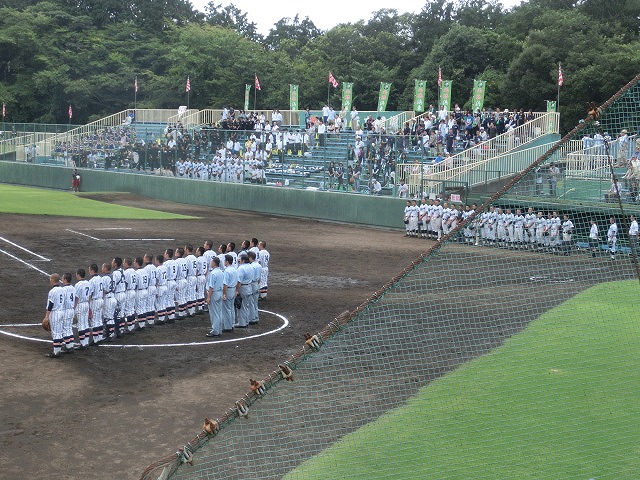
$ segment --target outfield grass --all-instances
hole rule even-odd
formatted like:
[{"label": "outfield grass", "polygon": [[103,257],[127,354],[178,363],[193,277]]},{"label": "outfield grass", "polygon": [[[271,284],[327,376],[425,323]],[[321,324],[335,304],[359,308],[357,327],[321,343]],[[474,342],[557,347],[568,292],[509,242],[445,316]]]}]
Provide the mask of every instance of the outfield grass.
[{"label": "outfield grass", "polygon": [[475,359],[427,386],[405,404],[344,438],[288,475],[287,479],[485,479],[607,479],[638,478],[640,474],[640,367],[640,316],[637,299],[640,288],[638,280],[597,285],[576,296],[532,322],[527,329],[487,355]]},{"label": "outfield grass", "polygon": [[117,205],[84,198],[67,192],[9,185],[0,185],[0,213],[31,214],[78,217],[122,219],[188,219],[193,217],[153,210]]}]

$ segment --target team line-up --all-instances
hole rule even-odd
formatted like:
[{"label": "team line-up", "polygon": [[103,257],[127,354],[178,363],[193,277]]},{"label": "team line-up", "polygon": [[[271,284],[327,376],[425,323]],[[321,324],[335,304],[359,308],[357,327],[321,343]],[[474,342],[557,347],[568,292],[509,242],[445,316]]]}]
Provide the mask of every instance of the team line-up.
[{"label": "team line-up", "polygon": [[[525,212],[516,208],[515,213],[509,208],[490,206],[488,210],[476,215],[473,221],[467,223],[459,240],[469,244],[506,246],[517,248],[557,249],[566,255],[570,255],[575,226],[567,213],[561,217],[555,210],[546,218],[541,210],[536,213],[531,206]],[[415,200],[408,200],[404,210],[405,236],[439,240],[445,235],[454,230],[460,222],[465,221],[476,211],[477,205],[467,205],[463,208],[446,202],[442,206],[440,199],[430,200],[423,198],[419,206]],[[607,232],[607,242],[611,259],[615,259],[616,248],[618,237],[618,227],[615,219],[611,216]],[[629,221],[629,237],[631,250],[635,252],[638,242],[639,230],[636,215],[631,215]],[[595,220],[590,220],[589,247],[594,257],[598,247],[599,237],[599,230]]]},{"label": "team line-up", "polygon": [[[75,272],[75,285],[71,273],[49,275],[50,288],[43,325],[48,325],[51,331],[53,350],[47,356],[58,359],[62,353],[86,349],[89,345],[111,340],[126,334],[208,312],[211,320],[211,330],[205,335],[218,338],[223,333],[258,323],[258,299],[267,297],[270,254],[266,248],[266,242],[253,238],[242,243],[241,252],[235,252],[235,243],[221,244],[216,253],[210,240],[194,250],[192,245],[165,250],[163,254],[154,256],[148,253],[141,257],[129,258],[114,257],[111,261],[101,265],[93,264],[89,267],[89,278],[82,267]],[[77,323],[77,342],[74,332],[74,317]]]}]

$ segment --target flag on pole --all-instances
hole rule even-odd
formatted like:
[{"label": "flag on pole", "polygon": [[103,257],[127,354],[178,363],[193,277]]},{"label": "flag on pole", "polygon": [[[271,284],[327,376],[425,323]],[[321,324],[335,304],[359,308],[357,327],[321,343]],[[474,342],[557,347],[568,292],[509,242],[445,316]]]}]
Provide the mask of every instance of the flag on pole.
[{"label": "flag on pole", "polygon": [[558,66],[558,86],[563,86],[564,81],[563,76],[562,68],[561,67],[561,63],[559,63]]},{"label": "flag on pole", "polygon": [[299,109],[299,85],[296,85],[290,84],[290,110],[294,111]]},{"label": "flag on pole", "polygon": [[339,84],[339,83],[333,75],[332,72],[329,72],[328,81],[334,88],[337,88]]},{"label": "flag on pole", "polygon": [[137,93],[138,91],[138,84],[137,77],[135,77],[134,84],[134,92]]},{"label": "flag on pole", "polygon": [[72,107],[70,104],[68,110],[68,115],[69,119],[71,119],[73,114]]},{"label": "flag on pole", "polygon": [[484,101],[486,85],[486,81],[478,80],[474,80],[474,86],[472,92],[472,100],[471,98],[472,110],[475,112],[480,112],[484,105]]},{"label": "flag on pole", "polygon": [[379,97],[378,103],[377,112],[382,112],[386,110],[386,108],[389,96],[390,90],[392,84],[387,82],[381,82],[380,86]]},{"label": "flag on pole", "polygon": [[440,95],[439,104],[445,107],[446,112],[451,110],[451,102],[452,84],[452,80],[442,80],[442,86],[440,90]]},{"label": "flag on pole", "polygon": [[414,112],[424,112],[425,107],[426,80],[415,80],[414,102],[413,107]]},{"label": "flag on pole", "polygon": [[188,75],[186,82],[185,91],[186,93],[190,92],[191,88],[190,79]]},{"label": "flag on pole", "polygon": [[342,98],[342,109],[346,112],[350,111],[352,107],[353,99],[353,83],[346,82],[343,83]]},{"label": "flag on pole", "polygon": [[245,90],[244,105],[244,109],[245,111],[249,110],[249,96],[251,88],[251,85],[249,84],[245,84]]},{"label": "flag on pole", "polygon": [[6,105],[3,101],[2,108],[2,113],[3,121],[6,115]]},{"label": "flag on pole", "polygon": [[439,65],[438,74],[438,86],[439,88],[442,84],[443,80],[442,79],[442,75],[441,68]]},{"label": "flag on pole", "polygon": [[255,88],[257,91],[261,91],[261,86],[259,80],[257,76],[257,74],[254,74],[255,79],[254,80],[254,84]]}]

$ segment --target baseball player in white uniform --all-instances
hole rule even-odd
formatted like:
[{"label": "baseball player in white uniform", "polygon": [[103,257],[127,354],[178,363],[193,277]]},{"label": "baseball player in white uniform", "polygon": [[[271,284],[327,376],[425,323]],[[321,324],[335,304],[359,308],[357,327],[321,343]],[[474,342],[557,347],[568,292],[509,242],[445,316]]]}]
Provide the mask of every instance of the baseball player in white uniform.
[{"label": "baseball player in white uniform", "polygon": [[612,260],[615,260],[616,247],[617,241],[617,236],[618,230],[617,225],[615,220],[612,216],[610,219],[610,223],[607,234],[607,237],[610,254]]},{"label": "baseball player in white uniform", "polygon": [[593,218],[590,222],[589,243],[590,248],[592,257],[595,258],[599,245],[599,230],[597,224]]},{"label": "baseball player in white uniform", "polygon": [[250,262],[254,274],[252,282],[252,317],[249,323],[252,324],[257,324],[259,321],[259,316],[258,301],[259,295],[261,274],[262,268],[260,264],[257,260],[257,256],[253,250],[249,250],[248,255]]},{"label": "baseball player in white uniform", "polygon": [[156,267],[153,262],[153,256],[147,252],[144,257],[144,269],[146,270],[148,279],[147,298],[147,306],[145,310],[145,324],[149,327],[153,327],[155,323],[157,290]]},{"label": "baseball player in white uniform", "polygon": [[112,268],[111,276],[113,285],[113,291],[115,295],[116,303],[114,318],[116,326],[115,332],[118,337],[124,333],[125,325],[125,318],[124,310],[126,302],[126,289],[127,287],[125,281],[124,272],[122,268],[122,258],[118,257],[114,257],[111,264]]},{"label": "baseball player in white uniform", "polygon": [[409,224],[408,224],[410,236],[417,237],[418,235],[419,211],[416,200],[412,200],[409,209]]},{"label": "baseball player in white uniform", "polygon": [[544,248],[545,244],[545,235],[547,227],[547,221],[541,210],[537,214],[535,225],[536,238],[536,242],[539,249]]},{"label": "baseball player in white uniform", "polygon": [[167,271],[166,292],[164,310],[166,311],[167,323],[172,323],[175,321],[176,309],[175,301],[176,291],[176,279],[178,267],[176,261],[173,259],[174,253],[173,249],[167,249],[164,254],[164,265]]},{"label": "baseball player in white uniform", "polygon": [[561,226],[562,232],[562,246],[565,256],[569,256],[571,247],[572,240],[572,236],[574,225],[569,218],[568,214],[563,214],[563,222]]},{"label": "baseball player in white uniform", "polygon": [[525,216],[525,222],[524,226],[526,233],[526,241],[532,246],[535,244],[536,238],[535,232],[536,216],[532,207],[529,207]]},{"label": "baseball player in white uniform", "polygon": [[407,237],[411,236],[410,223],[409,216],[410,218],[411,208],[411,201],[407,200],[404,208],[404,212],[403,221],[405,225],[405,236]]},{"label": "baseball player in white uniform", "polygon": [[440,240],[442,236],[442,218],[443,208],[441,204],[439,199],[436,199],[431,211],[430,222],[432,234],[434,239]]},{"label": "baseball player in white uniform", "polygon": [[191,317],[195,315],[197,294],[196,290],[197,286],[197,274],[198,266],[197,257],[193,254],[193,245],[185,245],[185,255],[184,259],[186,266],[186,288],[185,293],[186,313]]},{"label": "baseball player in white uniform", "polygon": [[558,215],[558,212],[553,211],[551,218],[548,221],[549,226],[548,230],[549,234],[549,246],[554,250],[560,243],[560,233],[562,221]]},{"label": "baseball player in white uniform", "polygon": [[512,241],[518,249],[524,247],[525,233],[525,218],[522,214],[522,210],[516,208],[516,212],[513,219],[513,232]]},{"label": "baseball player in white uniform", "polygon": [[148,294],[149,278],[148,271],[145,267],[143,257],[136,257],[134,262],[136,282],[135,301],[135,312],[137,324],[139,329],[142,330],[146,327],[146,320],[148,312]]},{"label": "baseball player in white uniform", "polygon": [[108,341],[112,340],[116,335],[115,326],[115,311],[117,307],[117,301],[115,297],[113,280],[111,273],[111,264],[105,263],[102,266],[102,290],[104,294],[103,309],[103,316],[106,328],[104,339]]},{"label": "baseball player in white uniform", "polygon": [[270,254],[266,248],[266,242],[262,240],[258,242],[259,254],[257,259],[261,266],[262,267],[260,281],[260,299],[264,300],[267,298],[268,290],[268,278],[269,272]]},{"label": "baseball player in white uniform", "polygon": [[198,314],[204,312],[206,303],[205,300],[206,296],[205,289],[207,279],[207,275],[209,270],[208,266],[209,266],[213,257],[213,252],[209,250],[211,253],[208,257],[204,255],[205,251],[205,247],[198,247],[196,250],[196,286],[195,290],[196,292],[195,309]]},{"label": "baseball player in white uniform", "polygon": [[635,256],[637,253],[636,247],[637,249],[638,240],[639,228],[637,220],[635,216],[631,214],[630,219],[630,226],[628,231],[630,242],[631,254]]},{"label": "baseball player in white uniform", "polygon": [[155,259],[156,293],[156,302],[155,309],[157,313],[157,319],[156,323],[160,325],[164,324],[168,319],[169,298],[168,287],[168,270],[164,263],[165,255],[157,255]]},{"label": "baseball player in white uniform", "polygon": [[187,274],[187,264],[184,255],[184,248],[179,247],[175,250],[174,259],[177,267],[176,274],[176,279],[175,302],[177,305],[176,319],[181,319],[186,317],[186,311],[187,303],[186,299],[187,289],[187,282],[186,278]]},{"label": "baseball player in white uniform", "polygon": [[75,298],[75,312],[77,323],[78,337],[80,345],[79,349],[86,349],[89,343],[90,332],[89,325],[89,303],[91,296],[91,286],[90,282],[86,280],[86,273],[84,269],[81,268],[76,271]]},{"label": "baseball player in white uniform", "polygon": [[75,304],[75,288],[71,283],[72,277],[71,273],[64,273],[62,277],[62,285],[64,298],[63,317],[63,339],[65,347],[65,351],[68,353],[73,351],[76,347],[73,329],[73,324]]},{"label": "baseball player in white uniform", "polygon": [[99,270],[97,264],[92,264],[89,268],[90,275],[91,277],[89,281],[91,289],[90,308],[90,313],[89,318],[90,322],[92,339],[94,344],[102,342],[104,333],[103,320],[104,296],[102,278],[99,274]]},{"label": "baseball player in white uniform", "polygon": [[137,320],[136,314],[137,280],[137,275],[135,270],[133,267],[133,260],[130,258],[125,258],[123,262],[124,269],[123,273],[125,282],[125,299],[123,313],[126,324],[126,330],[130,333],[135,331]]},{"label": "baseball player in white uniform", "polygon": [[46,309],[44,319],[49,321],[51,330],[52,342],[53,351],[46,356],[52,358],[59,358],[62,351],[63,339],[63,327],[64,291],[60,283],[60,279],[59,275],[54,273],[49,278],[49,283],[51,288],[48,294]]},{"label": "baseball player in white uniform", "polygon": [[428,238],[427,237],[428,225],[429,222],[428,217],[428,209],[429,205],[427,203],[427,198],[423,197],[420,204],[419,209],[419,217],[418,217],[420,232],[420,237],[424,239]]}]

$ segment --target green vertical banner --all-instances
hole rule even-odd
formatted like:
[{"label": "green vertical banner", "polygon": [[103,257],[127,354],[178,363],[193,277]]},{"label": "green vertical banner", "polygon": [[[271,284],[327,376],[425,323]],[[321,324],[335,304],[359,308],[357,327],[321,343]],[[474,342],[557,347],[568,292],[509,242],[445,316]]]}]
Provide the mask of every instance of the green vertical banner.
[{"label": "green vertical banner", "polygon": [[348,112],[351,110],[353,102],[353,83],[343,82],[342,99],[342,111]]},{"label": "green vertical banner", "polygon": [[550,101],[548,100],[546,101],[547,105],[547,112],[556,112],[557,110],[557,102],[555,101]]},{"label": "green vertical banner", "polygon": [[377,110],[377,112],[382,112],[386,110],[386,108],[389,96],[390,90],[392,84],[387,82],[381,82]]},{"label": "green vertical banner", "polygon": [[414,112],[424,112],[425,108],[426,80],[415,80],[414,102],[413,107]]},{"label": "green vertical banner", "polygon": [[472,93],[472,110],[477,112],[481,111],[484,105],[484,101],[486,85],[486,81],[478,80],[474,80],[474,85]]},{"label": "green vertical banner", "polygon": [[440,107],[444,105],[445,106],[445,110],[450,111],[451,109],[451,102],[452,84],[452,80],[443,80],[440,89],[440,96],[439,103]]},{"label": "green vertical banner", "polygon": [[290,110],[294,111],[299,110],[299,85],[296,85],[290,84]]},{"label": "green vertical banner", "polygon": [[249,84],[245,84],[245,90],[244,105],[244,109],[245,111],[249,110],[249,96],[251,88],[251,85]]}]

